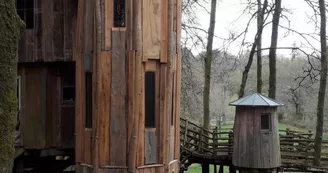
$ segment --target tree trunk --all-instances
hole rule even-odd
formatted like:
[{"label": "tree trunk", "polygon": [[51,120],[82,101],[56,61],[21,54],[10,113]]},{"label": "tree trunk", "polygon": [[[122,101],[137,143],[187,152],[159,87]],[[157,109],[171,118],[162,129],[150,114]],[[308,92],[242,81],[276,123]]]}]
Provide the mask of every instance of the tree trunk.
[{"label": "tree trunk", "polygon": [[269,97],[275,99],[276,95],[276,53],[278,34],[278,30],[280,17],[281,11],[281,0],[275,0],[275,8],[273,16],[272,24],[272,28],[271,43],[269,54],[269,67],[270,71],[269,78]]},{"label": "tree trunk", "polygon": [[[262,93],[262,56],[261,52],[262,46],[262,30],[264,19],[264,13],[262,16],[262,5],[261,0],[257,0],[258,2],[258,10],[257,15],[258,13],[257,20],[257,29],[259,33],[258,32],[257,47],[257,91],[258,93]],[[263,6],[263,10],[265,10],[264,8]]]},{"label": "tree trunk", "polygon": [[215,24],[216,8],[217,0],[212,0],[211,3],[211,4],[210,25],[208,31],[207,47],[206,56],[204,59],[205,63],[205,69],[204,67],[205,74],[204,91],[203,95],[204,113],[203,126],[205,129],[209,129],[210,123],[210,91],[211,71],[212,59],[213,49],[212,51],[214,34]]},{"label": "tree trunk", "polygon": [[327,74],[327,51],[326,30],[326,14],[325,1],[323,0],[319,0],[319,4],[321,21],[320,37],[321,45],[321,64],[320,79],[320,83],[318,96],[317,113],[317,122],[315,140],[314,164],[316,166],[320,166],[321,152],[322,139],[323,131],[323,120],[324,110],[325,98]]},{"label": "tree trunk", "polygon": [[[258,27],[258,30],[254,40],[254,42],[252,46],[248,61],[243,72],[242,77],[242,81],[240,87],[239,94],[239,98],[243,97],[244,96],[244,92],[246,85],[247,80],[249,71],[252,64],[254,55],[256,51],[256,47],[257,47],[259,41],[257,40],[261,39],[261,37],[263,29],[263,21],[261,27]],[[263,6],[261,13],[263,20],[264,22],[264,18],[265,10],[267,8],[268,2],[269,1],[265,0]]]},{"label": "tree trunk", "polygon": [[17,100],[16,96],[17,92],[16,86],[17,68],[17,56],[18,42],[24,27],[24,25],[17,14],[15,7],[15,0],[0,0],[0,68],[0,173],[8,173],[12,171],[12,167],[14,158],[14,133],[16,121],[17,111]]}]

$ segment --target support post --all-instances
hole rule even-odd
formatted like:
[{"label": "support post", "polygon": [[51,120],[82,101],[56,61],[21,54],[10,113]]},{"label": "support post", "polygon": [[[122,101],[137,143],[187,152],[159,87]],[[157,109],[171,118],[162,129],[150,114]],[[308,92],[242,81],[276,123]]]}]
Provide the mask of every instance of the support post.
[{"label": "support post", "polygon": [[209,173],[209,164],[207,163],[203,163],[202,166],[202,173]]}]

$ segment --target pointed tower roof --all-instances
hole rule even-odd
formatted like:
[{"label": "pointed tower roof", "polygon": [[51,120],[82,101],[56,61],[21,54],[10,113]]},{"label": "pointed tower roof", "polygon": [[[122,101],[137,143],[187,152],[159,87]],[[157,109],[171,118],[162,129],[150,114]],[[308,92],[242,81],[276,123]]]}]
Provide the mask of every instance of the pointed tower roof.
[{"label": "pointed tower roof", "polygon": [[282,106],[284,105],[272,99],[262,95],[258,93],[254,93],[254,94],[249,95],[241,98],[237,100],[230,102],[229,105],[234,106],[264,106],[275,107]]}]

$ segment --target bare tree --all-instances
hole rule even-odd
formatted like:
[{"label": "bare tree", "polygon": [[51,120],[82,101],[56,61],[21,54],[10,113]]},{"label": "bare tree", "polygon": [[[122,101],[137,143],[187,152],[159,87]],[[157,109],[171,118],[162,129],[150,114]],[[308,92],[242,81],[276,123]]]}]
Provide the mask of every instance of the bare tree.
[{"label": "bare tree", "polygon": [[[261,0],[257,0],[258,5],[257,20],[258,40],[257,38],[257,92],[260,93],[262,92],[262,50],[261,52],[262,46],[262,33],[264,22],[264,15],[262,15],[262,4]],[[267,0],[264,2],[267,3]],[[264,6],[263,8],[265,8]]]},{"label": "bare tree", "polygon": [[[252,64],[254,55],[256,51],[256,48],[259,43],[259,39],[261,39],[262,32],[264,27],[264,17],[266,9],[268,5],[268,1],[266,0],[265,0],[263,6],[262,11],[261,9],[261,14],[258,16],[261,16],[261,26],[258,26],[258,30],[253,43],[248,60],[248,61],[245,67],[242,75],[242,79],[239,92],[239,98],[243,97],[244,95],[244,91],[245,89],[248,76],[248,74]],[[258,50],[260,50],[259,48]]]},{"label": "bare tree", "polygon": [[0,173],[9,173],[12,171],[12,167],[14,158],[14,136],[13,136],[15,128],[17,112],[16,84],[17,70],[17,56],[18,42],[24,27],[24,25],[22,21],[17,14],[15,7],[15,0],[0,0],[0,68]]},{"label": "bare tree", "polygon": [[269,78],[269,97],[275,99],[276,95],[276,52],[278,37],[278,31],[280,18],[281,10],[281,0],[275,0],[275,7],[272,22],[272,27],[271,44],[269,54],[269,67],[270,71]]},{"label": "bare tree", "polygon": [[322,139],[323,131],[323,117],[324,113],[325,95],[326,90],[327,74],[327,51],[326,30],[326,12],[325,1],[323,0],[319,0],[320,17],[321,21],[320,33],[321,49],[321,64],[320,79],[320,83],[318,96],[317,113],[317,122],[315,140],[314,164],[316,166],[320,166],[321,152]]},{"label": "bare tree", "polygon": [[214,36],[215,22],[216,8],[217,0],[212,0],[211,3],[210,21],[210,25],[208,30],[208,34],[206,50],[206,56],[204,57],[204,61],[205,69],[204,67],[205,73],[205,78],[203,96],[204,109],[203,107],[204,114],[204,117],[203,126],[205,129],[209,129],[210,123],[210,109],[209,111],[210,105],[210,93],[211,73],[212,62],[213,50],[213,40]]}]

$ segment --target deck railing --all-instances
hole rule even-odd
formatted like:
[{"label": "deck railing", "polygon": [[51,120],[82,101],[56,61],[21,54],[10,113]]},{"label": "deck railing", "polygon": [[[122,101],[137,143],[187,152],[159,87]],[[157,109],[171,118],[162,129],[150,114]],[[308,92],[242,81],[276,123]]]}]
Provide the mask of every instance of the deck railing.
[{"label": "deck railing", "polygon": [[[208,158],[208,159],[223,158],[231,159],[232,155],[233,147],[233,129],[225,129],[211,128],[211,130],[207,130],[196,124],[192,122],[182,118],[181,121],[181,130],[180,132],[181,136],[180,140],[181,144],[181,151],[187,153],[191,155],[196,155],[205,159]],[[280,141],[281,155],[282,163],[283,167],[295,168],[302,167],[313,167],[314,141],[313,134],[311,131],[307,132],[301,132],[288,129],[278,131],[280,134]],[[322,148],[321,167],[328,168],[328,141],[323,141]],[[183,160],[188,160],[184,158]]]}]

